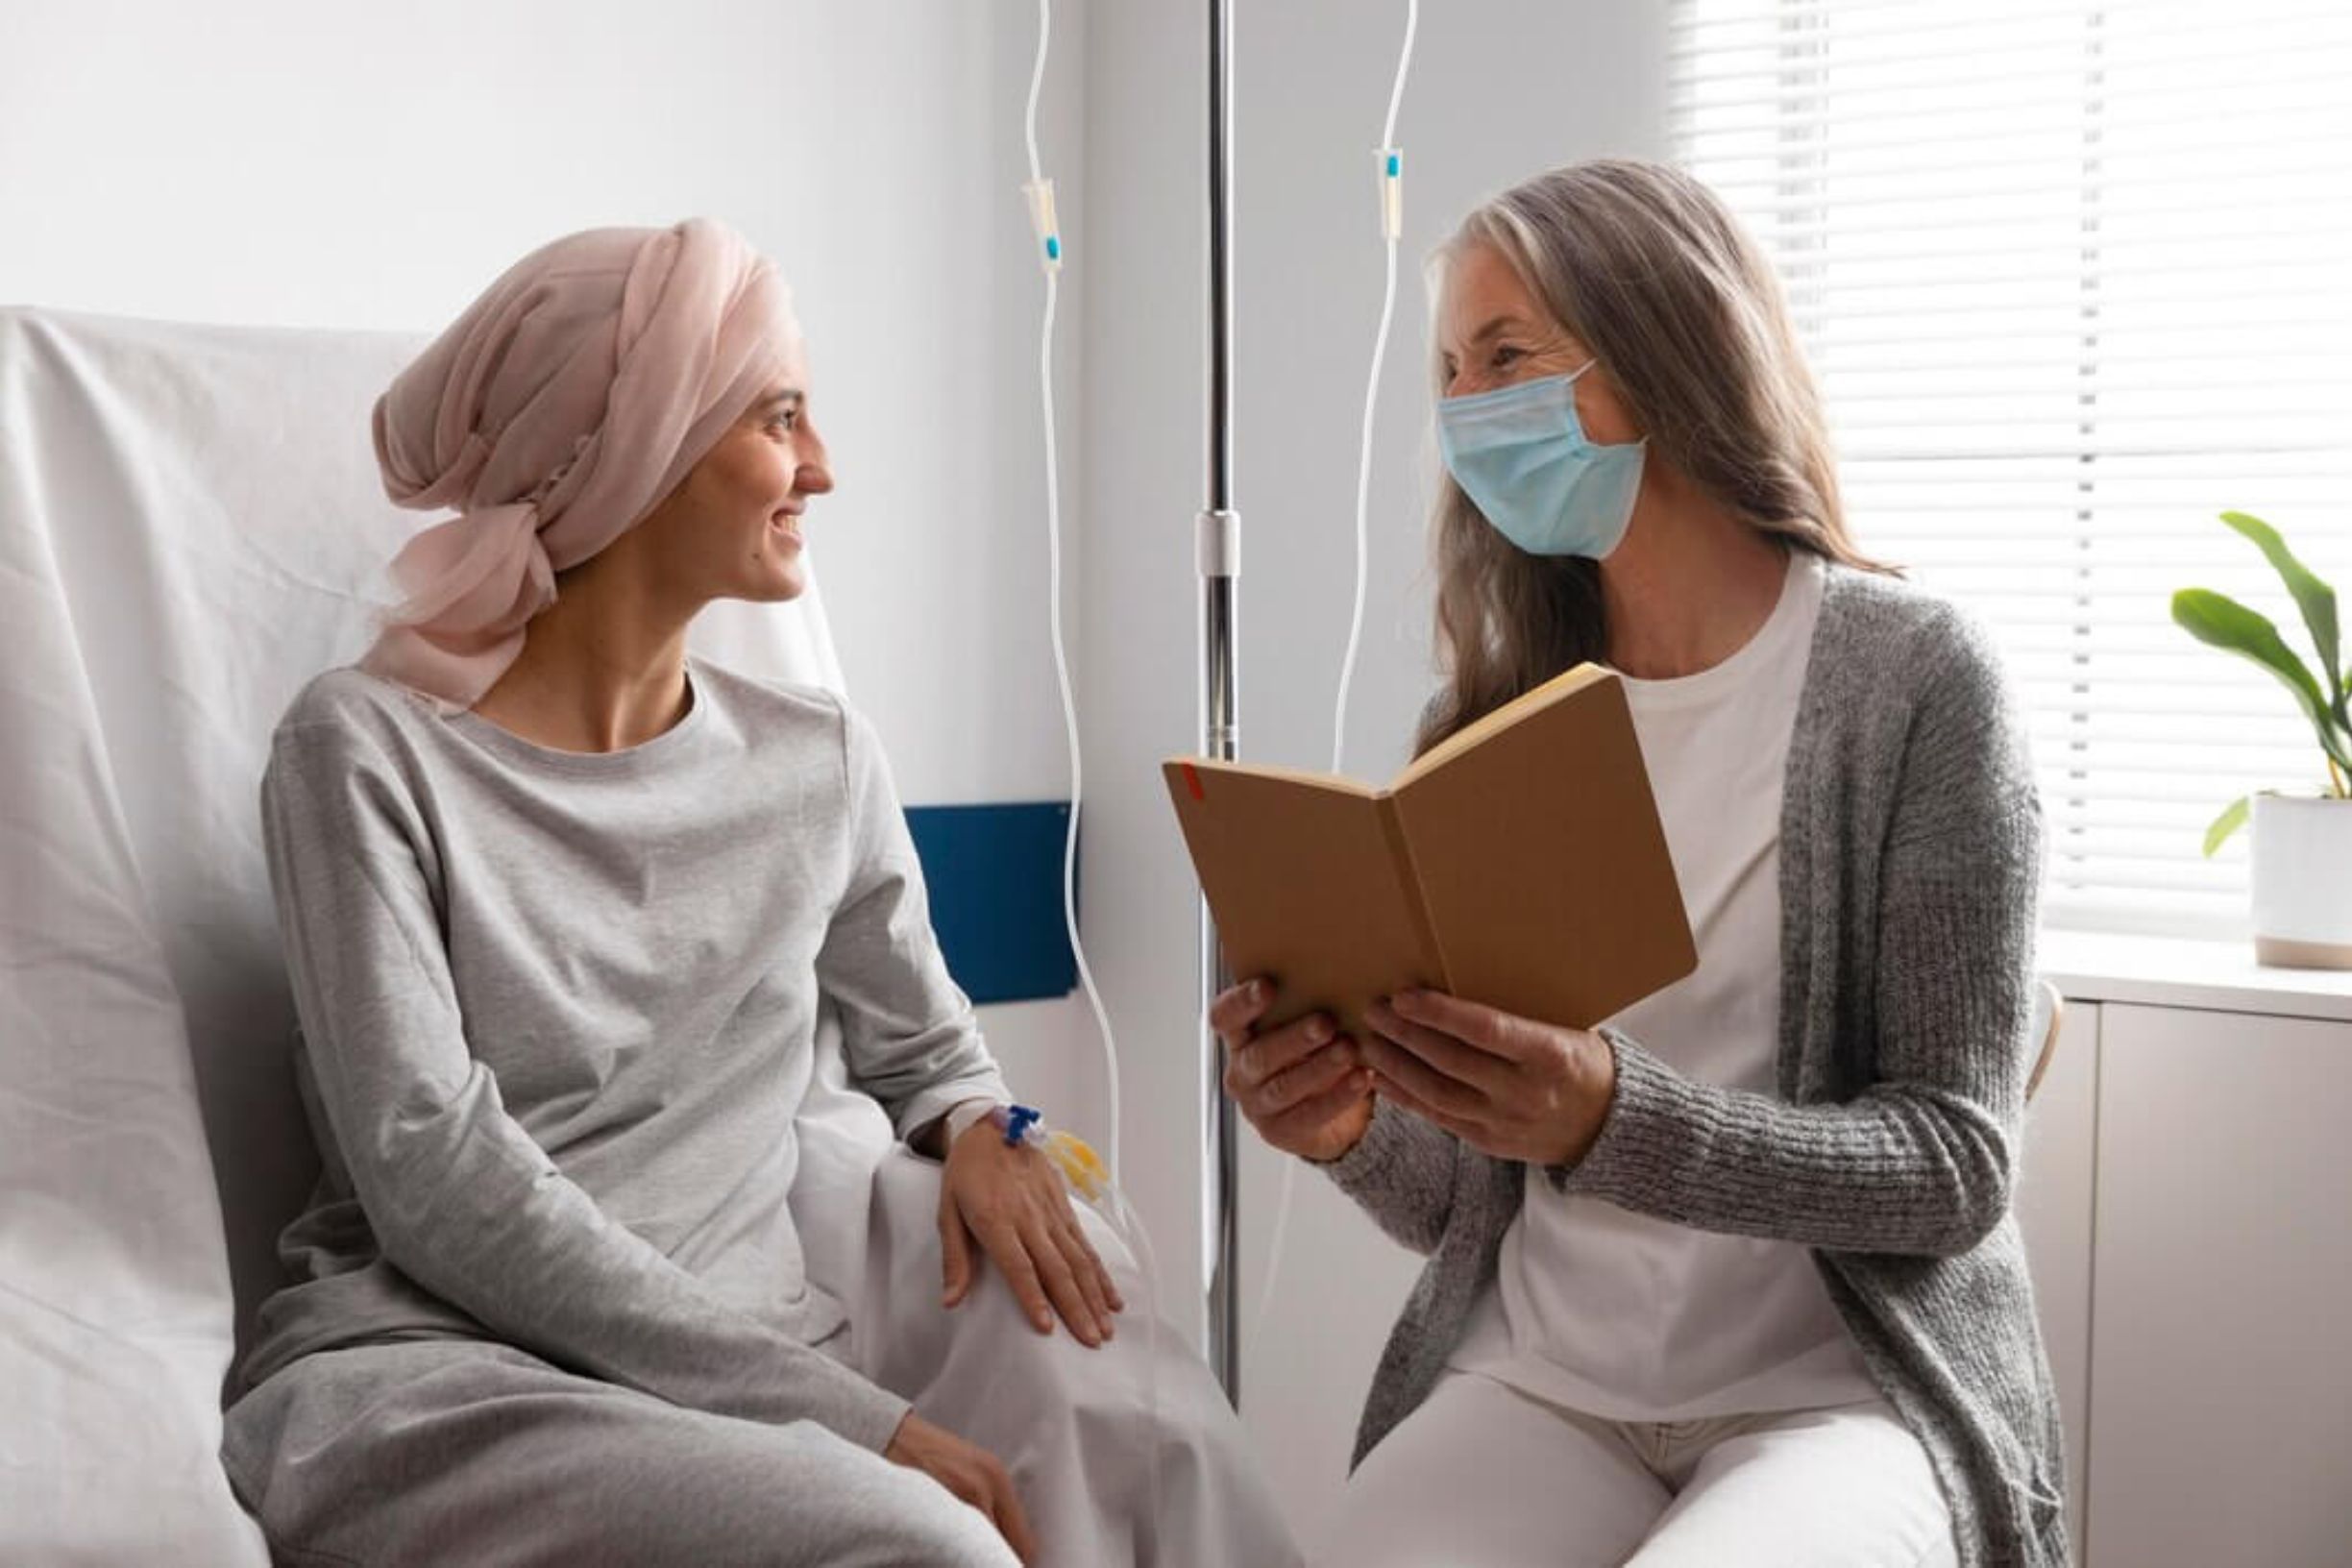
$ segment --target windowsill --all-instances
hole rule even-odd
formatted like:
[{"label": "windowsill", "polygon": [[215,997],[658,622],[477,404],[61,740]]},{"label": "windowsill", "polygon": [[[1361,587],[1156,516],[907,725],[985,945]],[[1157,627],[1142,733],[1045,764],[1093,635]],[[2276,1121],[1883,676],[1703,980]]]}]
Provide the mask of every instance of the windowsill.
[{"label": "windowsill", "polygon": [[2070,1000],[2117,1002],[2352,1021],[2352,971],[2269,968],[2257,964],[2251,938],[2214,941],[2045,928],[2039,938],[2039,970]]}]

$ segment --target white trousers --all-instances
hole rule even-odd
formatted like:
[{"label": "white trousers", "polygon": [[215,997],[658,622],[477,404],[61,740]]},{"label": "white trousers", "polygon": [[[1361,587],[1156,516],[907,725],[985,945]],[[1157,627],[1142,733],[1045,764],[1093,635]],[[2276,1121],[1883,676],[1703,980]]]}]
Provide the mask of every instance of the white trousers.
[{"label": "white trousers", "polygon": [[1332,1568],[1948,1568],[1956,1561],[1948,1511],[1923,1448],[1883,1400],[1818,1409],[1669,1423],[1618,1423],[1551,1405],[1481,1374],[1447,1372],[1425,1403],[1384,1439],[1352,1476],[1312,1562]]}]

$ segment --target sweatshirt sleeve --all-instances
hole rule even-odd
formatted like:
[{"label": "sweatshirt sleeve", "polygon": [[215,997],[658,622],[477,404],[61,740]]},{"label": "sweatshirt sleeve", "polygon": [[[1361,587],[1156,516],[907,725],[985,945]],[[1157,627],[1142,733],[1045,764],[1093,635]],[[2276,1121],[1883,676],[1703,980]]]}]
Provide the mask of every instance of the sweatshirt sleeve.
[{"label": "sweatshirt sleeve", "polygon": [[870,1451],[885,1448],[910,1407],[824,1355],[712,1298],[697,1278],[608,1214],[560,1170],[502,1106],[496,1077],[472,1052],[426,867],[430,861],[426,831],[401,778],[379,744],[355,723],[321,720],[281,727],[260,793],[266,850],[304,1041],[321,1106],[379,1246],[395,1266],[503,1338],[556,1362],[689,1408],[775,1424],[809,1418]]},{"label": "sweatshirt sleeve", "polygon": [[858,1084],[881,1102],[904,1139],[965,1100],[1012,1098],[980,1034],[969,1001],[950,976],[932,930],[920,866],[876,735],[862,716],[843,708],[843,765],[849,806],[851,851],[847,882],[817,959],[819,986],[840,1008],[847,1066]]},{"label": "sweatshirt sleeve", "polygon": [[1621,1032],[1605,1030],[1618,1067],[1615,1098],[1599,1139],[1576,1167],[1547,1171],[1552,1186],[1703,1229],[1793,1240],[1820,1248],[1923,1256],[1954,1255],[1973,1248],[2006,1214],[2032,1043],[2033,938],[2042,852],[2042,818],[2021,727],[1987,639],[1955,617],[1941,624],[1948,636],[1918,664],[1919,695],[1902,749],[1894,813],[1879,867],[1870,1086],[1846,1104],[1799,1104],[1691,1081]]}]

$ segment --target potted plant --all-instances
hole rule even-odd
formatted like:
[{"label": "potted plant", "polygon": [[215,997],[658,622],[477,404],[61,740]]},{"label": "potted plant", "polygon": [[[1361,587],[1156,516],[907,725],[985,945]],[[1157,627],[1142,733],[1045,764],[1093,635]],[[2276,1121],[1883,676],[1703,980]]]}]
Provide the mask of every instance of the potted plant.
[{"label": "potted plant", "polygon": [[2287,686],[2314,728],[2326,764],[2326,789],[2315,796],[2262,792],[2231,802],[2208,828],[2203,847],[2209,857],[2249,818],[2253,830],[2252,910],[2258,962],[2287,967],[2352,968],[2352,688],[2340,660],[2336,591],[2297,561],[2272,527],[2244,513],[2224,512],[2220,520],[2257,546],[2284,580],[2315,647],[2319,668],[2310,668],[2287,644],[2272,621],[2224,596],[2199,587],[2181,590],[2172,598],[2172,618],[2194,637],[2258,663]]}]

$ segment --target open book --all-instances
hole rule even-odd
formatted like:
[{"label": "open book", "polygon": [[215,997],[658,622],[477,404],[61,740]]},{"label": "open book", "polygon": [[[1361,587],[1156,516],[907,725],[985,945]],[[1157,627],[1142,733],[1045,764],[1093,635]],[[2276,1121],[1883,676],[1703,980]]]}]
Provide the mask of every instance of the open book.
[{"label": "open book", "polygon": [[1360,1039],[1372,999],[1418,985],[1551,1023],[1587,1029],[1696,968],[1696,949],[1621,682],[1613,671],[1584,663],[1532,690],[1429,750],[1383,790],[1337,776],[1193,758],[1168,760],[1163,772],[1234,976],[1272,975],[1282,989],[1265,1028],[1320,1008]]}]

